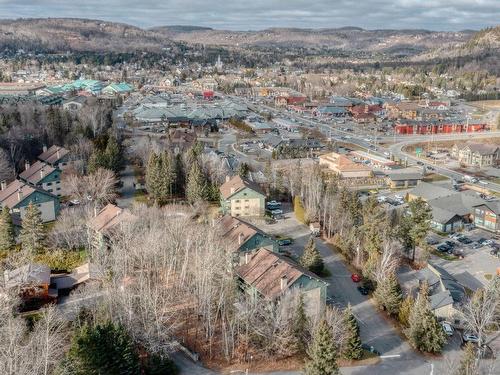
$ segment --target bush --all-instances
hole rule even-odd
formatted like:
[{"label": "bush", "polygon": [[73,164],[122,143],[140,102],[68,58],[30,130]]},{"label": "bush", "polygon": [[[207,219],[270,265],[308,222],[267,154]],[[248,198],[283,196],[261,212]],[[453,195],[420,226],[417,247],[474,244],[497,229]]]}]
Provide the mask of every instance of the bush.
[{"label": "bush", "polygon": [[34,257],[34,262],[44,264],[48,266],[53,270],[71,270],[81,265],[85,262],[86,258],[86,253],[83,251],[63,250],[59,249],[55,250],[47,249],[42,252]]},{"label": "bush", "polygon": [[300,197],[296,196],[294,198],[294,212],[297,220],[305,224],[306,224],[306,217],[305,210],[301,201]]}]

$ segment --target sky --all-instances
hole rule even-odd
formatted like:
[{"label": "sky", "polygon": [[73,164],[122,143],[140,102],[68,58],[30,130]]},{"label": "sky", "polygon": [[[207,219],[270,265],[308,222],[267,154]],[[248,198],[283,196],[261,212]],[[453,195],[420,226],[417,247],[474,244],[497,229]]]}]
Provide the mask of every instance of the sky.
[{"label": "sky", "polygon": [[86,18],[122,22],[145,28],[166,25],[188,25],[212,27],[218,29],[243,30],[255,30],[273,27],[329,28],[355,26],[370,29],[424,29],[450,31],[469,29],[479,29],[500,24],[500,0],[299,0],[111,0],[0,0],[0,18],[65,17]]}]

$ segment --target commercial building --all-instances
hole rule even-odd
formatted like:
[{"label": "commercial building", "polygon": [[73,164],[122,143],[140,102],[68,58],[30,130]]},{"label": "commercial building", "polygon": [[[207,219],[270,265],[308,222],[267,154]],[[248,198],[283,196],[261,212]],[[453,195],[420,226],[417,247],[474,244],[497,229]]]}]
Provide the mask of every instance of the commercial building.
[{"label": "commercial building", "polygon": [[361,163],[357,163],[348,158],[347,156],[346,156],[334,152],[319,156],[319,164],[326,167],[342,177],[343,178],[366,178],[374,176],[371,168]]}]

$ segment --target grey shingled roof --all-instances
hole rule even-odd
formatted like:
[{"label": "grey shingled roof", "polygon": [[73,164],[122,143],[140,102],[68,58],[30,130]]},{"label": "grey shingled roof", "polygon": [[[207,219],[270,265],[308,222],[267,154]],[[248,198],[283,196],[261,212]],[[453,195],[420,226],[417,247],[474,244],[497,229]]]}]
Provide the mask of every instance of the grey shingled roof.
[{"label": "grey shingled roof", "polygon": [[436,185],[431,183],[421,182],[409,193],[412,195],[417,196],[427,201],[432,200],[438,198],[445,197],[456,193],[456,192],[447,188]]}]

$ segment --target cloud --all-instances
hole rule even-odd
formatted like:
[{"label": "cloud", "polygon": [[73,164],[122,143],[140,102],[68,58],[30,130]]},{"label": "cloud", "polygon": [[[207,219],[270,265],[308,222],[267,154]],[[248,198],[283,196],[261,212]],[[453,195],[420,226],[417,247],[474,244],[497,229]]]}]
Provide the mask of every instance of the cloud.
[{"label": "cloud", "polygon": [[272,27],[332,28],[346,26],[357,26],[370,29],[405,28],[423,28],[435,30],[447,30],[478,29],[498,24],[500,17],[500,2],[495,0],[304,0],[142,0],[0,0],[0,18],[53,17],[69,17],[98,19],[128,23],[143,27],[166,25],[194,25],[237,30],[260,29]]}]

